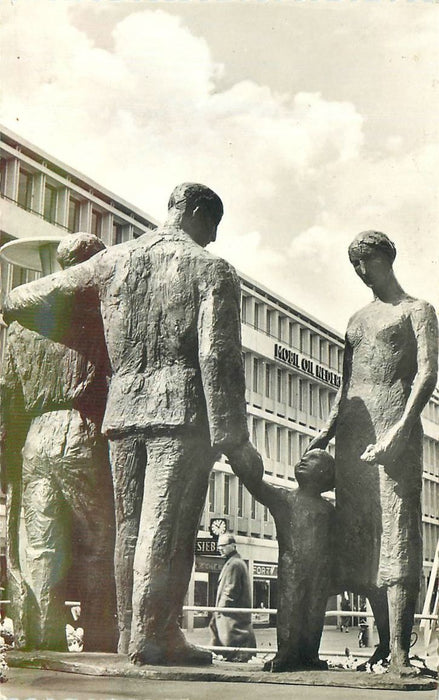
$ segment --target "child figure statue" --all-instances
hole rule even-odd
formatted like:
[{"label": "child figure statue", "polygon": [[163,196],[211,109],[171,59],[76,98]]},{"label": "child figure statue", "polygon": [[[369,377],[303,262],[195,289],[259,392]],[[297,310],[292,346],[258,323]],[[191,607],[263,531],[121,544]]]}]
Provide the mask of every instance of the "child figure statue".
[{"label": "child figure statue", "polygon": [[303,669],[327,669],[327,663],[319,658],[319,648],[323,627],[327,600],[330,592],[332,579],[331,571],[333,556],[333,526],[335,510],[332,504],[321,496],[322,492],[328,491],[334,487],[334,458],[322,449],[313,449],[305,453],[294,469],[299,488],[294,490],[269,484],[261,478],[261,472],[257,473],[242,462],[238,464],[231,461],[233,469],[256,499],[268,507],[275,521],[279,548],[277,633],[278,649],[276,656],[264,665],[264,670],[276,672]]}]

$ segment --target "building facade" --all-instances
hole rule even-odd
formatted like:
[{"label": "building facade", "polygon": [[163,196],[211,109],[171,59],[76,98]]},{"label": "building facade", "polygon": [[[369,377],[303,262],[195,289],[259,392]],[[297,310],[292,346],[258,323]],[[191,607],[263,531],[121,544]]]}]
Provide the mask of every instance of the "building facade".
[{"label": "building facade", "polygon": [[[295,489],[294,466],[310,441],[325,424],[340,383],[343,357],[343,338],[334,330],[242,274],[242,332],[249,428],[251,439],[262,455],[268,481]],[[0,191],[2,208],[0,231],[0,245],[16,239],[59,237],[75,231],[89,231],[101,237],[108,246],[152,231],[158,225],[155,220],[107,190],[5,129],[1,135]],[[208,494],[200,525],[193,576],[188,595],[188,604],[213,605],[222,560],[213,554],[211,526],[215,519],[235,533],[239,551],[248,564],[253,586],[253,605],[261,608],[260,622],[269,622],[263,608],[275,608],[277,601],[277,547],[274,523],[268,510],[254,499],[222,458],[215,466],[210,478]],[[424,562],[421,603],[431,569],[439,533],[439,393],[437,389],[423,412],[424,448],[423,502]],[[2,293],[41,274],[39,270],[2,262]],[[0,545],[4,563],[4,498],[0,504]],[[7,329],[1,328],[0,341],[4,347]],[[201,614],[199,624],[206,622]]]}]

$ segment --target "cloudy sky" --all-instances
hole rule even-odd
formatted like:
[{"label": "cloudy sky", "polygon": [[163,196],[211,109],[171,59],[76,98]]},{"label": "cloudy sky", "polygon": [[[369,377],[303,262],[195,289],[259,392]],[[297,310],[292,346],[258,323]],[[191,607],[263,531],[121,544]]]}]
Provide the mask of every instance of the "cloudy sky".
[{"label": "cloudy sky", "polygon": [[224,199],[225,214],[214,249],[245,273],[338,330],[344,330],[348,317],[369,299],[369,292],[355,275],[347,259],[347,246],[358,231],[373,228],[385,231],[397,244],[396,273],[406,291],[439,305],[439,198],[439,6],[425,1],[307,0],[300,2],[234,2],[94,0],[3,0],[0,4],[1,81],[3,88],[0,122],[162,221],[169,192],[179,181],[200,181],[213,187]]}]

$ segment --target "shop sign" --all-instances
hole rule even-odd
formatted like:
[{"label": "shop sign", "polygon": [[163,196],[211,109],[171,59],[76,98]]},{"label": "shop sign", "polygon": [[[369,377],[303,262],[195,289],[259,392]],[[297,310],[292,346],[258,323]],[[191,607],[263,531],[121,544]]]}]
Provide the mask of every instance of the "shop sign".
[{"label": "shop sign", "polygon": [[218,573],[222,570],[224,563],[224,559],[210,556],[197,556],[195,562],[195,567],[197,572],[208,573]]},{"label": "shop sign", "polygon": [[277,578],[278,570],[278,565],[269,563],[257,562],[253,562],[253,577],[272,578]]},{"label": "shop sign", "polygon": [[196,538],[195,554],[202,555],[219,556],[219,552],[217,549],[217,538]]},{"label": "shop sign", "polygon": [[297,352],[287,348],[280,344],[275,343],[274,348],[274,358],[298,369],[338,389],[341,384],[341,376],[338,374],[327,369],[308,358],[303,356]]}]

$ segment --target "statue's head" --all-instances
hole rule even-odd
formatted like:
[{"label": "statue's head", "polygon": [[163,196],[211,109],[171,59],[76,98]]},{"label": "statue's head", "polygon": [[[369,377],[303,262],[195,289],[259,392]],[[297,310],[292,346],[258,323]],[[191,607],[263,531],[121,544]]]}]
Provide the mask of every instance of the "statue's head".
[{"label": "statue's head", "polygon": [[171,194],[168,204],[168,211],[173,220],[177,219],[180,226],[200,245],[204,247],[210,242],[215,241],[217,228],[223,214],[223,205],[219,196],[212,190],[206,186],[198,183],[184,183],[177,186]]},{"label": "statue's head", "polygon": [[329,453],[322,449],[313,449],[305,453],[295,467],[295,476],[300,488],[310,488],[314,491],[321,493],[333,489],[335,484],[335,463],[334,459]]},{"label": "statue's head", "polygon": [[63,239],[59,244],[57,250],[57,259],[60,265],[63,269],[76,265],[87,260],[97,253],[105,249],[106,247],[102,240],[96,236],[89,233],[80,232],[78,233],[70,234]]},{"label": "statue's head", "polygon": [[372,288],[384,280],[389,274],[392,268],[393,262],[396,256],[396,249],[394,243],[389,239],[387,235],[381,232],[371,230],[363,232],[357,235],[350,245],[348,251],[350,261],[358,275],[366,285]]}]

